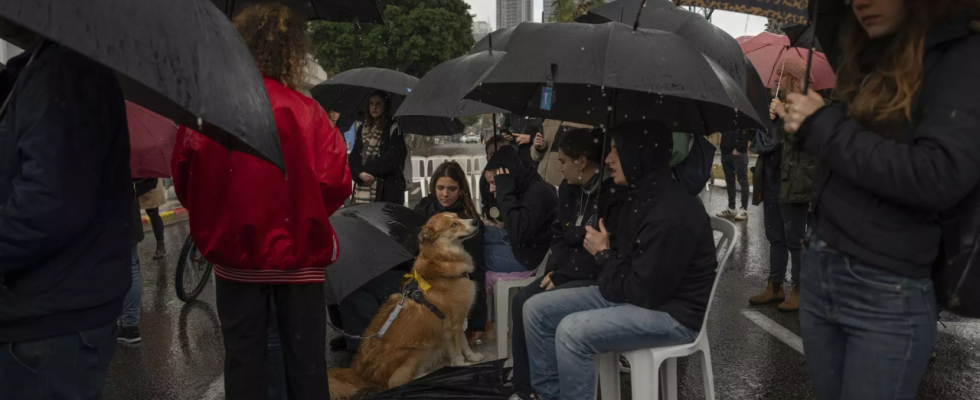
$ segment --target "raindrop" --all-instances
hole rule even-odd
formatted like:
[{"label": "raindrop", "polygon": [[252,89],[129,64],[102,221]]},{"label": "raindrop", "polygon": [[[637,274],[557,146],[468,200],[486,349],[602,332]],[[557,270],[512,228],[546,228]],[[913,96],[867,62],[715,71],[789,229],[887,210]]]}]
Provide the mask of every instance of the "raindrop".
[{"label": "raindrop", "polygon": [[953,110],[951,114],[951,118],[955,118],[957,113],[957,110]]},{"label": "raindrop", "polygon": [[573,160],[574,165],[575,164],[578,164],[579,162],[579,160]]},{"label": "raindrop", "polygon": [[610,188],[610,192],[613,193],[617,192],[616,191],[616,189],[614,188]]},{"label": "raindrop", "polygon": [[655,143],[655,147],[658,147],[659,145],[659,143]]},{"label": "raindrop", "polygon": [[594,143],[599,143],[599,139],[595,138],[594,141]]},{"label": "raindrop", "polygon": [[612,111],[613,107],[612,109],[612,106],[608,106],[607,109],[607,111]]},{"label": "raindrop", "polygon": [[285,222],[289,222],[289,219],[287,218],[286,217]]},{"label": "raindrop", "polygon": [[203,119],[200,117],[198,117],[197,120],[197,124],[199,129],[202,129],[203,127]]},{"label": "raindrop", "polygon": [[581,50],[584,51],[585,49],[585,47],[581,47]]},{"label": "raindrop", "polygon": [[643,130],[645,131],[642,133],[647,134],[650,132],[648,130]]},{"label": "raindrop", "polygon": [[596,169],[595,169],[594,173],[598,174],[600,172],[598,168]]}]

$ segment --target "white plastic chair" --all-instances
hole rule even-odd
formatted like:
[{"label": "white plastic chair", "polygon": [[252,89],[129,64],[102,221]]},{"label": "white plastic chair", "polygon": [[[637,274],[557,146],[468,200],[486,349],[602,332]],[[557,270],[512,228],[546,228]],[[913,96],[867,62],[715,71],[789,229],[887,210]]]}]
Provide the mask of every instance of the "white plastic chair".
[{"label": "white plastic chair", "polygon": [[434,174],[435,170],[442,164],[450,160],[449,156],[431,156],[427,158],[427,166],[425,176],[430,178]]},{"label": "white plastic chair", "polygon": [[[426,182],[428,177],[425,173],[426,169],[426,158],[421,156],[411,156],[411,168],[412,172],[411,179],[413,183],[419,183],[422,198],[427,197],[427,187]],[[407,202],[407,195],[406,200]]]},{"label": "white plastic chair", "polygon": [[510,318],[510,312],[511,304],[516,293],[513,289],[520,289],[532,283],[538,278],[544,275],[545,267],[550,256],[550,249],[542,261],[537,268],[535,276],[529,278],[518,280],[499,280],[494,283],[494,304],[496,323],[495,327],[496,331],[497,353],[498,359],[504,359],[509,358],[509,332],[511,323]]},{"label": "white plastic chair", "polygon": [[[703,358],[701,362],[705,395],[707,400],[714,400],[714,386],[708,334],[708,318],[716,289],[728,259],[739,236],[736,226],[728,220],[710,216],[712,229],[723,234],[717,246],[719,250],[727,242],[727,248],[719,259],[716,275],[700,332],[694,342],[683,345],[643,349],[621,353],[629,362],[631,370],[632,398],[636,400],[658,400],[660,393],[658,386],[661,380],[660,370],[661,364],[665,364],[665,377],[662,382],[666,400],[677,400],[677,370],[676,359],[701,352]],[[620,400],[620,372],[619,353],[606,353],[597,357],[597,383],[601,390],[602,400]]]}]

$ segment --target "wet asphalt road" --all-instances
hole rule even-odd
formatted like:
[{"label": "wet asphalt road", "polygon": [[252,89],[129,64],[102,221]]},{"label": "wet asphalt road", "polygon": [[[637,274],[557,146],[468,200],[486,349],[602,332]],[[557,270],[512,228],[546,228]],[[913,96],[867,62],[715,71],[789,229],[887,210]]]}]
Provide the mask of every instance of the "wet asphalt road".
[{"label": "wet asphalt road", "polygon": [[[151,260],[154,245],[151,232],[139,247],[142,264],[143,310],[140,326],[144,343],[137,345],[120,345],[113,360],[104,394],[106,399],[206,399],[223,398],[222,377],[223,350],[219,324],[215,308],[213,283],[209,284],[196,303],[184,304],[174,294],[174,267],[188,229],[187,221],[167,226],[166,233],[168,252],[166,260]],[[803,355],[793,347],[794,340],[798,341],[800,330],[797,314],[779,313],[774,306],[749,307],[747,298],[760,290],[767,275],[768,244],[764,238],[761,207],[750,207],[750,220],[738,225],[743,233],[725,271],[714,302],[708,324],[717,399],[813,399],[814,393],[806,372]],[[980,395],[980,323],[943,314],[937,341],[937,355],[920,389],[919,399],[978,399]],[[699,356],[678,361],[679,397],[683,399],[704,398]],[[711,212],[721,211],[726,202],[724,189],[713,187]],[[328,353],[328,366],[348,366],[352,357],[347,353]],[[492,344],[485,344],[476,350],[491,356],[495,353]],[[629,379],[623,379],[624,392],[628,392]]]}]

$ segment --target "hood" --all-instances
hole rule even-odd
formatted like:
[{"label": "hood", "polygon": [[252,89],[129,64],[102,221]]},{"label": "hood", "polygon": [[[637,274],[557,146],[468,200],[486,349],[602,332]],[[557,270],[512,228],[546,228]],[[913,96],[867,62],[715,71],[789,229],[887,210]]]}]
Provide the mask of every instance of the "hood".
[{"label": "hood", "polygon": [[669,163],[672,156],[673,138],[673,132],[664,124],[657,121],[636,121],[614,127],[610,131],[612,137],[615,141],[624,175],[631,186],[637,187],[660,171],[669,171]]},{"label": "hood", "polygon": [[533,176],[537,172],[527,169],[521,159],[517,150],[510,146],[506,146],[499,149],[488,161],[485,170],[495,170],[501,168],[505,168],[509,170],[511,174],[516,178],[518,193],[523,193],[532,180]]}]

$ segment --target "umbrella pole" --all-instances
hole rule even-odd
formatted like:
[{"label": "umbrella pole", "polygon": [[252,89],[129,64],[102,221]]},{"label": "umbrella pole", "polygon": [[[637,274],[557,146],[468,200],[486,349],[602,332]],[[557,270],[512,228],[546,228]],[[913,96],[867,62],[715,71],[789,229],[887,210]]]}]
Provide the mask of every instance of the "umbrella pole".
[{"label": "umbrella pole", "polygon": [[643,0],[641,3],[637,13],[636,19],[633,26],[633,31],[635,32],[638,28],[639,23],[643,8],[645,8],[646,0]]},{"label": "umbrella pole", "polygon": [[[809,52],[804,80],[803,94],[807,95],[811,81],[810,77],[811,73],[811,68],[814,50],[816,45],[815,40],[812,40],[810,44]],[[811,28],[815,31],[817,24],[819,13],[819,0],[813,0],[815,13],[811,22]]]}]

